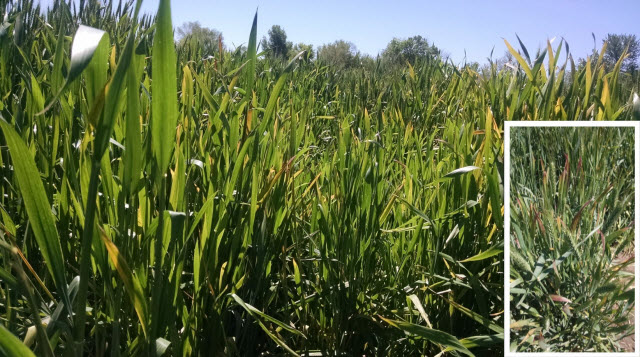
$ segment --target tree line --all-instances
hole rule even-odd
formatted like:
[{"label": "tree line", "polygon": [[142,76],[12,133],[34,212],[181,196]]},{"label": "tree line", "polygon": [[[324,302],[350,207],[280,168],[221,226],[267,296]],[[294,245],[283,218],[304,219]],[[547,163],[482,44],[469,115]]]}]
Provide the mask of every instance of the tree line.
[{"label": "tree line", "polygon": [[[317,61],[331,66],[337,70],[344,70],[354,68],[374,68],[378,62],[388,67],[406,66],[407,62],[413,65],[418,61],[436,58],[448,60],[447,54],[424,37],[419,35],[407,38],[393,38],[377,58],[359,51],[354,43],[343,40],[339,40],[319,46],[315,50],[313,45],[305,43],[294,43],[289,41],[285,30],[280,25],[273,25],[259,43],[259,52],[272,61],[287,61],[304,50],[301,59],[308,62]],[[622,61],[621,71],[630,74],[631,78],[637,78],[640,53],[640,41],[635,34],[609,34],[601,42],[607,46],[601,47],[597,46],[595,35],[593,35],[594,43],[593,53],[588,56],[593,66],[600,55],[599,48],[605,48],[603,58],[606,69],[610,72],[623,54],[627,57]],[[199,22],[186,22],[177,29],[177,47],[197,48],[200,58],[214,58],[219,51],[225,48],[223,35],[220,31],[202,26]],[[505,65],[518,66],[508,51],[504,56],[493,60],[489,57],[489,62],[494,62],[500,70]],[[489,65],[482,66],[476,62],[469,62],[464,65],[484,73]],[[586,65],[587,58],[578,58],[577,63],[578,70]],[[243,45],[235,47],[234,51],[244,52],[247,48]]]},{"label": "tree line", "polygon": [[[311,61],[317,60],[339,69],[347,69],[362,66],[373,65],[377,59],[367,54],[363,53],[358,50],[354,43],[343,40],[339,40],[322,45],[315,49],[313,45],[304,43],[293,43],[289,41],[285,30],[280,25],[273,25],[268,31],[267,35],[262,38],[259,51],[263,52],[265,56],[271,59],[287,61],[299,53],[305,51],[302,60]],[[407,62],[412,63],[421,58],[435,58],[444,54],[441,50],[422,36],[417,35],[406,39],[395,38],[391,40],[380,56],[380,60],[387,64],[398,64],[403,65]],[[199,55],[203,58],[216,55],[220,49],[224,48],[224,37],[220,31],[204,27],[198,22],[186,22],[177,29],[177,46],[187,46],[195,43],[199,44]],[[243,52],[246,48],[242,45],[234,49]]]}]

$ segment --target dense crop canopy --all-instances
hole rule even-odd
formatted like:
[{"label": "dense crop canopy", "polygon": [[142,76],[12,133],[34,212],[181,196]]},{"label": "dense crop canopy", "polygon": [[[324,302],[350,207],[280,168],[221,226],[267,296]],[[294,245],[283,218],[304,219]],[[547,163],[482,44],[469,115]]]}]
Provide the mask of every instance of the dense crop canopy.
[{"label": "dense crop canopy", "polygon": [[587,352],[625,351],[619,340],[634,333],[633,317],[634,295],[633,253],[634,241],[633,219],[634,215],[634,127],[563,127],[559,128],[539,127],[516,127],[512,129],[511,176],[511,348],[518,351]]},{"label": "dense crop canopy", "polygon": [[[160,1],[157,17],[137,16],[138,2],[87,1],[79,10],[60,1],[42,15],[30,0],[11,2],[0,0],[0,291],[0,335],[0,351],[24,351],[19,341],[38,354],[145,355],[257,355],[261,353],[383,355],[496,355],[502,352],[503,334],[503,124],[505,120],[580,119],[630,119],[632,93],[622,82],[619,68],[607,73],[601,63],[574,71],[570,57],[545,49],[533,62],[499,69],[495,62],[482,71],[473,66],[455,66],[435,56],[404,66],[339,69],[306,59],[303,52],[289,62],[260,55],[257,45],[257,16],[240,25],[251,29],[246,51],[220,49],[210,57],[199,58],[195,40],[174,49],[170,1]],[[545,69],[543,58],[553,59]]]}]

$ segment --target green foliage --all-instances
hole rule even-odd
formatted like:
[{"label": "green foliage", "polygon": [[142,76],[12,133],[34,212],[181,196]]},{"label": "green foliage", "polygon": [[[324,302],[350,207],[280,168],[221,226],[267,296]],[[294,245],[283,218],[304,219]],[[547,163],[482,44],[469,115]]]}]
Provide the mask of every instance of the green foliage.
[{"label": "green foliage", "polygon": [[200,22],[186,22],[176,29],[177,37],[177,42],[178,52],[186,54],[185,58],[207,58],[211,56],[220,55],[220,47],[224,48],[223,37],[220,31],[201,26]]},{"label": "green foliage", "polygon": [[640,40],[637,39],[636,35],[628,34],[607,34],[607,37],[602,41],[607,43],[607,45],[604,58],[609,67],[607,68],[613,68],[625,53],[626,57],[622,62],[622,70],[628,72],[633,72],[637,71],[639,63],[638,62],[640,58]]},{"label": "green foliage", "polygon": [[7,330],[4,326],[0,325],[0,355],[9,357],[10,356],[23,356],[27,357],[34,356],[36,355],[17,338]]},{"label": "green foliage", "polygon": [[339,70],[356,66],[360,55],[353,43],[342,40],[339,40],[332,43],[323,45],[318,48],[318,61],[328,65]]},{"label": "green foliage", "polygon": [[281,26],[277,25],[273,25],[268,31],[268,37],[263,37],[261,44],[262,49],[268,51],[269,55],[273,58],[280,59],[286,59],[292,48],[292,43],[287,40],[287,36],[285,30]]},{"label": "green foliage", "polygon": [[624,351],[619,343],[622,338],[634,334],[634,325],[629,319],[634,306],[633,271],[633,197],[634,127],[591,127],[579,128],[517,127],[512,129],[511,174],[511,349],[521,352],[597,352]]},{"label": "green foliage", "polygon": [[429,45],[428,40],[419,35],[404,39],[395,38],[391,41],[389,43],[382,54],[382,59],[396,65],[404,65],[408,62],[414,64],[419,60],[423,60],[440,56],[440,50],[433,44]]},{"label": "green foliage", "polygon": [[303,51],[305,51],[304,55],[301,57],[307,62],[309,62],[314,59],[315,55],[315,53],[312,45],[308,44],[301,43],[297,43],[290,49],[288,57],[291,58]]},{"label": "green foliage", "polygon": [[[485,75],[435,59],[387,70],[381,62],[358,55],[353,45],[339,42],[325,47],[317,62],[257,55],[257,14],[253,21],[246,49],[222,50],[213,60],[197,55],[193,46],[174,48],[169,1],[161,1],[157,18],[136,16],[132,0],[121,3],[89,1],[77,9],[60,2],[41,16],[28,0],[9,6],[0,41],[0,114],[5,122],[0,140],[0,314],[3,328],[39,354],[68,355],[223,355],[296,354],[411,355],[494,356],[502,351],[503,300],[502,129],[506,119],[629,119],[633,111],[630,92],[617,81],[618,67],[608,72],[600,62],[575,73],[570,82],[555,80],[572,63],[554,53],[552,71],[536,60],[527,62],[531,76],[516,67],[499,70],[493,64]],[[104,31],[87,66],[60,92],[74,62],[73,42],[79,34],[78,23]],[[43,241],[33,225],[33,207],[50,213]],[[55,235],[56,231],[63,263],[56,264],[46,250],[57,249]],[[75,307],[73,316],[66,311],[65,294]],[[24,184],[43,188],[25,195]],[[9,339],[1,348],[15,348],[15,339]],[[52,103],[50,109],[39,115],[46,103]]]}]

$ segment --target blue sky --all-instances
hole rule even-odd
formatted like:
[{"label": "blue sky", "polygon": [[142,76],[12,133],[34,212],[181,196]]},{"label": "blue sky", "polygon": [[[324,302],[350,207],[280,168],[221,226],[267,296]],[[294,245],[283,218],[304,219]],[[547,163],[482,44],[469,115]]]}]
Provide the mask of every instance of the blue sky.
[{"label": "blue sky", "polygon": [[[596,35],[598,49],[607,33],[632,33],[640,38],[640,0],[580,1],[576,0],[482,1],[443,0],[439,1],[364,1],[330,0],[326,1],[280,0],[258,1],[172,0],[172,11],[174,28],[187,21],[198,21],[204,26],[222,31],[226,43],[230,48],[247,42],[254,13],[258,9],[258,38],[266,34],[271,25],[278,24],[284,28],[290,41],[310,43],[317,46],[340,39],[353,42],[360,51],[374,56],[383,50],[389,41],[395,37],[404,38],[415,35],[421,35],[450,55],[454,62],[459,63],[466,57],[468,61],[485,62],[495,45],[494,58],[502,56],[507,49],[501,38],[506,38],[514,47],[519,48],[515,34],[519,35],[532,55],[539,46],[546,45],[546,40],[555,37],[558,42],[562,36],[568,41],[574,58],[585,57],[593,48],[592,32]],[[144,0],[143,11],[154,14],[157,9],[158,0]]]}]

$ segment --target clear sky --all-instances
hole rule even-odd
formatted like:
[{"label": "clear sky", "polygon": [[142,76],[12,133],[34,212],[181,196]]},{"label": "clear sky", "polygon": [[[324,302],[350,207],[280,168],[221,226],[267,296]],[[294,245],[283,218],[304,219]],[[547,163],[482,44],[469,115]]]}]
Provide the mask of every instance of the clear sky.
[{"label": "clear sky", "polygon": [[[221,31],[228,47],[232,48],[247,42],[254,13],[258,9],[258,39],[266,34],[271,25],[278,24],[286,31],[289,41],[309,43],[317,46],[340,39],[352,42],[362,52],[375,56],[395,37],[404,38],[420,34],[449,55],[458,64],[466,57],[468,61],[485,62],[495,45],[494,58],[502,56],[507,49],[501,38],[506,38],[515,48],[519,48],[515,33],[520,36],[532,57],[539,46],[546,46],[546,40],[555,37],[558,42],[562,36],[567,40],[574,58],[585,57],[593,48],[592,31],[595,35],[598,49],[607,33],[631,33],[640,38],[640,0],[557,0],[501,1],[483,0],[398,1],[332,0],[323,1],[293,0],[239,0],[235,1],[199,0],[171,0],[174,28],[187,21],[199,21],[201,25]],[[143,12],[156,13],[158,0],[143,0]],[[45,4],[53,0],[42,0]]]}]

